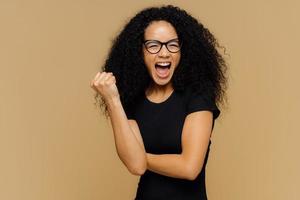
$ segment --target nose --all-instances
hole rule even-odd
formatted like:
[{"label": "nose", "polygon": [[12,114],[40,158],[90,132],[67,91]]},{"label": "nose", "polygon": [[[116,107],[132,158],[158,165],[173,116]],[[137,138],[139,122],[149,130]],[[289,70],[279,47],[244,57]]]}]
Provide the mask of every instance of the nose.
[{"label": "nose", "polygon": [[158,54],[159,57],[169,57],[170,55],[170,53],[167,48],[165,44],[164,44]]}]

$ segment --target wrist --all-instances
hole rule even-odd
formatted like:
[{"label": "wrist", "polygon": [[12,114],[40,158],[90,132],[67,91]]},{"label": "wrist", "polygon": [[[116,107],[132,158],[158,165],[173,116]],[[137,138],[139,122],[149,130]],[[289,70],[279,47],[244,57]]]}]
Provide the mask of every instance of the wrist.
[{"label": "wrist", "polygon": [[112,97],[105,99],[105,101],[108,107],[114,106],[118,106],[122,104],[121,103],[119,96],[115,97]]}]

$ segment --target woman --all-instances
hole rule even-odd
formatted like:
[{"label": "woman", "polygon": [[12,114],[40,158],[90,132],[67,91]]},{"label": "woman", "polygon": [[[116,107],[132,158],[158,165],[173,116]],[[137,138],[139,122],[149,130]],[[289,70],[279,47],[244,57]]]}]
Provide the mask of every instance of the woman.
[{"label": "woman", "polygon": [[139,182],[135,200],[158,200],[162,199],[183,200],[202,200],[207,199],[205,184],[205,168],[208,157],[211,134],[214,126],[214,120],[221,114],[216,104],[224,102],[225,98],[226,80],[225,73],[227,66],[224,60],[217,50],[218,44],[211,32],[185,11],[177,7],[169,6],[147,8],[136,14],[126,25],[114,42],[105,64],[102,69],[91,82],[91,86],[101,98],[100,106],[104,106],[106,115],[110,117],[118,155],[129,171],[133,174],[141,176]]}]

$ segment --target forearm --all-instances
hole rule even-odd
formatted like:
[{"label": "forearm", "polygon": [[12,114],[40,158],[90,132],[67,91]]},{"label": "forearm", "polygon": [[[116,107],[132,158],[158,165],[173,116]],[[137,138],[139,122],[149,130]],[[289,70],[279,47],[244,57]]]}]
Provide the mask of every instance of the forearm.
[{"label": "forearm", "polygon": [[155,172],[159,174],[171,177],[185,179],[192,179],[190,173],[191,175],[189,168],[186,163],[182,154],[154,154],[146,153],[147,159],[147,169],[151,171]]},{"label": "forearm", "polygon": [[115,142],[117,152],[120,159],[124,163],[131,173],[141,175],[146,169],[146,153],[144,149],[140,145],[137,139],[133,133],[128,122],[126,115],[119,98],[115,99],[111,99],[106,101],[108,106],[108,110],[111,121]]}]

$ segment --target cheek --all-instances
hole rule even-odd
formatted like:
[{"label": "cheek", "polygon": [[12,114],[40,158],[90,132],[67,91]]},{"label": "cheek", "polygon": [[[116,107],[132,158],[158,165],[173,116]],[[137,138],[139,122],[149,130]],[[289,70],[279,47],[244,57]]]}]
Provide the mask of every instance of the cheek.
[{"label": "cheek", "polygon": [[178,54],[178,56],[177,54],[175,58],[176,62],[176,66],[178,64],[181,58],[181,54]]},{"label": "cheek", "polygon": [[154,58],[151,54],[150,56],[147,52],[144,52],[143,55],[144,60],[145,64],[147,67],[147,68],[151,68],[153,66],[154,62]]}]

